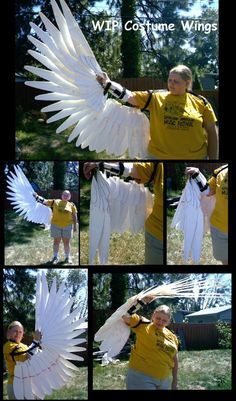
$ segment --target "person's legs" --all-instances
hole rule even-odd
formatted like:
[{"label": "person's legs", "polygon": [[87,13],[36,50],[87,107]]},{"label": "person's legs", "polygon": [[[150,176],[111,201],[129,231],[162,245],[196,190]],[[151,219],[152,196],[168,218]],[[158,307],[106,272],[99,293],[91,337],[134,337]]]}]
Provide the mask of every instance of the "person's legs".
[{"label": "person's legs", "polygon": [[148,265],[159,265],[163,264],[163,242],[158,239],[151,234],[149,232],[145,231],[145,264]]},{"label": "person's legs", "polygon": [[211,225],[211,235],[212,241],[213,255],[215,259],[220,261],[224,265],[228,265],[228,234],[221,231],[215,227]]},{"label": "person's legs", "polygon": [[62,233],[62,239],[64,247],[65,257],[65,262],[67,263],[71,263],[71,243],[70,243],[73,233],[73,229],[72,225],[63,228]]},{"label": "person's legs", "polygon": [[55,264],[58,260],[59,249],[61,238],[57,237],[58,238],[54,238],[53,245],[53,262],[55,262]]}]

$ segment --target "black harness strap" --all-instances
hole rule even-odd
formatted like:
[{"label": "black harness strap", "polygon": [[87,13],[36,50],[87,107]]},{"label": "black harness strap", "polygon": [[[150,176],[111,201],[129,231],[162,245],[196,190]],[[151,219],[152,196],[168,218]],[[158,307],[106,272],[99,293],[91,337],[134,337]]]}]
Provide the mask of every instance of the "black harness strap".
[{"label": "black harness strap", "polygon": [[221,170],[219,170],[215,173],[213,173],[213,177],[216,178],[218,174],[224,170],[224,169],[228,168],[228,165],[224,165],[226,166],[221,166],[223,167],[219,169]]},{"label": "black harness strap", "polygon": [[186,92],[192,94],[192,95],[197,97],[202,100],[205,106],[209,103],[207,99],[201,95],[189,90]]},{"label": "black harness strap", "polygon": [[130,327],[132,328],[130,329],[136,328],[141,324],[149,324],[152,322],[148,321],[143,321],[141,317],[139,321],[135,326]]},{"label": "black harness strap", "polygon": [[149,95],[146,102],[144,106],[141,110],[142,111],[146,110],[150,103],[152,97],[153,91],[152,90],[148,90]]}]

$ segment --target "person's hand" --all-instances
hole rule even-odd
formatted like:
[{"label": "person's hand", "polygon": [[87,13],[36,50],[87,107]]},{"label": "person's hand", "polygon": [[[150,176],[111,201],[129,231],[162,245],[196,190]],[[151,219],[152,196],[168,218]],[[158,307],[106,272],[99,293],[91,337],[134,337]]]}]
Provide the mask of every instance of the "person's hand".
[{"label": "person's hand", "polygon": [[151,295],[147,296],[146,295],[143,299],[142,297],[142,301],[143,301],[148,304],[149,303],[153,301],[156,297],[157,296]]},{"label": "person's hand", "polygon": [[97,163],[95,162],[85,162],[83,165],[83,173],[85,177],[87,180],[91,179],[93,171],[93,170],[97,168]]},{"label": "person's hand", "polygon": [[100,85],[105,86],[109,81],[110,83],[110,80],[107,74],[108,73],[102,72],[102,74],[100,75],[96,75],[96,78]]},{"label": "person's hand", "polygon": [[195,167],[186,167],[185,172],[186,175],[190,176],[195,173],[199,173],[199,168]]},{"label": "person's hand", "polygon": [[42,333],[38,330],[36,330],[33,337],[35,341],[40,341],[42,338]]}]

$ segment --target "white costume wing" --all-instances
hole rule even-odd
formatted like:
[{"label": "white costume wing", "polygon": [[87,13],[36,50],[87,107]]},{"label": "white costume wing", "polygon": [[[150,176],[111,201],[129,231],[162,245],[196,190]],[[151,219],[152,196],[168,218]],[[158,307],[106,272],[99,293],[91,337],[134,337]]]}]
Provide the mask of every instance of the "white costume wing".
[{"label": "white costume wing", "polygon": [[144,304],[145,297],[151,297],[151,302],[158,298],[171,298],[178,297],[191,298],[196,299],[196,297],[204,298],[207,297],[212,297],[219,298],[223,295],[213,292],[214,287],[211,280],[199,279],[201,280],[192,280],[188,278],[185,278],[169,284],[155,285],[130,298],[111,315],[100,329],[96,333],[94,337],[95,341],[101,342],[100,346],[100,350],[106,352],[108,357],[114,357],[121,351],[128,339],[130,334],[130,327],[125,324],[122,318],[122,316],[126,314],[130,308],[135,307],[137,311],[139,307],[138,302],[143,300]]},{"label": "white costume wing", "polygon": [[50,225],[52,215],[52,211],[49,207],[37,202],[33,195],[34,191],[35,192],[22,170],[19,166],[14,166],[15,170],[15,174],[11,171],[7,178],[8,187],[7,198],[11,203],[16,212],[21,216],[28,221],[35,223],[41,224]]},{"label": "white costume wing", "polygon": [[35,46],[38,51],[28,51],[33,57],[48,69],[26,66],[26,70],[44,79],[44,81],[27,81],[27,85],[49,92],[49,93],[37,96],[35,99],[55,102],[41,110],[45,112],[58,112],[48,119],[48,123],[69,117],[56,129],[58,133],[74,125],[76,125],[69,137],[69,142],[77,137],[76,146],[86,147],[97,152],[105,150],[109,153],[118,156],[124,154],[127,150],[131,158],[146,156],[149,139],[149,120],[140,110],[122,105],[117,101],[109,99],[103,93],[103,89],[96,80],[96,75],[103,73],[89,45],[64,0],[60,0],[63,13],[62,13],[55,0],[51,0],[54,15],[58,28],[53,25],[41,12],[40,16],[47,31],[44,31],[32,22],[31,26],[40,40],[30,35],[29,39]]},{"label": "white costume wing", "polygon": [[35,398],[44,399],[45,395],[50,395],[54,389],[60,389],[70,378],[75,376],[74,371],[80,370],[68,360],[82,361],[83,359],[80,355],[74,354],[85,350],[85,348],[78,346],[87,339],[79,337],[85,330],[83,323],[85,319],[78,319],[79,312],[78,308],[70,312],[74,299],[69,297],[70,293],[69,289],[65,291],[65,286],[63,282],[57,291],[55,277],[49,292],[45,275],[42,270],[42,275],[37,275],[36,304],[36,322],[35,329],[40,330],[42,334],[41,349],[28,360],[25,362],[17,362],[15,367],[13,387],[16,399],[33,399]]},{"label": "white costume wing", "polygon": [[197,183],[193,180],[188,179],[182,194],[175,213],[171,224],[171,228],[175,228],[183,232],[184,236],[183,258],[186,263],[191,255],[192,255],[193,260],[196,264],[200,262],[202,244],[204,232],[204,215],[201,206],[201,193]]},{"label": "white costume wing", "polygon": [[117,177],[111,177],[107,178],[105,174],[97,171],[92,180],[90,207],[89,240],[90,252],[89,263],[92,264],[98,250],[99,262],[103,264],[107,263],[109,251],[109,242],[111,233],[115,232],[122,233],[126,231],[130,231],[135,234],[144,229],[145,222],[148,215],[152,209],[153,203],[153,196],[148,189],[142,184],[138,184],[134,181],[126,182]]}]

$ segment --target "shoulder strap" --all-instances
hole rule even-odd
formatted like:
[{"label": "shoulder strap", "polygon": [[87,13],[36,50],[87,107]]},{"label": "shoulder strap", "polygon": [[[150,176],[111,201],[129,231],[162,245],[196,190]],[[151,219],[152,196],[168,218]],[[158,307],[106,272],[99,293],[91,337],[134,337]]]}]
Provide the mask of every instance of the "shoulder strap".
[{"label": "shoulder strap", "polygon": [[150,103],[152,97],[153,91],[154,90],[148,90],[147,93],[148,91],[149,95],[146,102],[144,106],[141,110],[142,111],[146,110]]},{"label": "shoulder strap", "polygon": [[228,168],[228,165],[225,165],[223,166],[217,170],[218,171],[213,173],[213,177],[217,177],[217,175],[225,169]]},{"label": "shoulder strap", "polygon": [[141,316],[138,322],[135,326],[130,327],[131,329],[136,328],[141,324],[149,324],[152,322],[148,321],[144,321]]},{"label": "shoulder strap", "polygon": [[192,94],[192,95],[197,97],[202,100],[205,106],[210,102],[206,99],[206,98],[201,95],[189,90],[186,92]]},{"label": "shoulder strap", "polygon": [[150,178],[148,182],[147,181],[147,185],[148,185],[153,181],[157,171],[158,166],[158,162],[155,162],[154,164],[154,168]]}]

